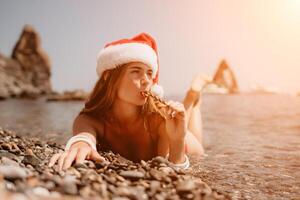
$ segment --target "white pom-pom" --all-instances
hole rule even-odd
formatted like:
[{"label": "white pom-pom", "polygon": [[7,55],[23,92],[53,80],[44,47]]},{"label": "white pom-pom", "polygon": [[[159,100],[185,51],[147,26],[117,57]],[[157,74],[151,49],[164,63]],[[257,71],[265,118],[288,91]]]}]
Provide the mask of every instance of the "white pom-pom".
[{"label": "white pom-pom", "polygon": [[154,84],[151,88],[151,92],[153,92],[153,93],[161,98],[163,97],[164,93],[163,89],[160,85],[156,84]]}]

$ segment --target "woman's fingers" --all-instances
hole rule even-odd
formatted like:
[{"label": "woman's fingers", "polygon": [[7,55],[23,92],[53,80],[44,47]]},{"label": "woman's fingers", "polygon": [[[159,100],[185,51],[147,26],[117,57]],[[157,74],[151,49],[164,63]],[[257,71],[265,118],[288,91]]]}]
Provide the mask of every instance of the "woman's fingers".
[{"label": "woman's fingers", "polygon": [[179,102],[169,101],[168,103],[169,107],[176,110],[181,111],[184,109],[184,105],[183,104]]},{"label": "woman's fingers", "polygon": [[83,162],[86,158],[90,150],[85,148],[80,148],[77,154],[76,159],[76,164],[80,163],[84,163]]},{"label": "woman's fingers", "polygon": [[63,170],[65,170],[71,166],[77,154],[78,150],[78,148],[73,148],[65,158],[63,164]]},{"label": "woman's fingers", "polygon": [[174,118],[175,117],[177,113],[185,112],[185,109],[183,104],[179,102],[171,101],[170,101],[166,104],[168,104],[169,108],[167,111],[167,114],[171,116],[171,118]]},{"label": "woman's fingers", "polygon": [[52,167],[57,161],[58,163],[59,170],[65,170],[71,166],[74,160],[77,162],[75,163],[84,163],[82,162],[86,159],[89,159],[97,162],[101,162],[105,161],[105,158],[100,155],[97,151],[93,150],[90,148],[73,148],[73,149],[66,151],[62,153],[58,153],[52,156],[49,163],[49,167]]},{"label": "woman's fingers", "polygon": [[67,151],[63,152],[58,160],[59,171],[60,170],[62,170],[62,165],[63,167],[64,160],[68,154],[69,152],[70,151]]},{"label": "woman's fingers", "polygon": [[90,159],[96,161],[97,162],[101,162],[105,161],[105,158],[100,155],[97,151],[93,150],[92,151],[90,157]]},{"label": "woman's fingers", "polygon": [[51,158],[49,162],[49,165],[47,166],[52,167],[54,165],[59,158],[62,153],[58,153],[54,154]]}]

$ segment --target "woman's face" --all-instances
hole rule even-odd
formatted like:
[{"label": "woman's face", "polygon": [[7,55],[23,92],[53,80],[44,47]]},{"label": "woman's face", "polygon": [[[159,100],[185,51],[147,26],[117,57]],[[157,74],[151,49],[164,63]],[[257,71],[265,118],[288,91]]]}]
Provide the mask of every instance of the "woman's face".
[{"label": "woman's face", "polygon": [[122,78],[121,79],[120,84],[118,88],[118,93],[117,97],[122,100],[136,105],[143,105],[146,101],[146,99],[139,93],[142,91],[149,91],[153,83],[152,76],[153,71],[152,70],[149,66],[143,63],[139,62],[133,62],[125,65],[124,67],[126,67],[125,72]]}]

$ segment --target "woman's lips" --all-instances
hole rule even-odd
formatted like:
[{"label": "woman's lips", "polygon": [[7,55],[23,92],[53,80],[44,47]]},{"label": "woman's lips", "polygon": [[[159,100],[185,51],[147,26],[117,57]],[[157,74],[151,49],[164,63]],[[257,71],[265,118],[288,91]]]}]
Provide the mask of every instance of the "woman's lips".
[{"label": "woman's lips", "polygon": [[146,98],[146,95],[144,93],[148,91],[143,90],[145,91],[140,91],[140,95],[142,98]]}]

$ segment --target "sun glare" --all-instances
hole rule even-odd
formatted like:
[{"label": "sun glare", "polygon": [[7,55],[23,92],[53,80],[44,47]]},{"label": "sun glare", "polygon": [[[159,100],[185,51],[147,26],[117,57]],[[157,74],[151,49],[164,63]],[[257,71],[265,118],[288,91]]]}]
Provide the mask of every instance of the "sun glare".
[{"label": "sun glare", "polygon": [[300,0],[286,0],[288,1],[284,1],[286,5],[286,10],[287,14],[293,18],[293,20],[300,20]]}]

